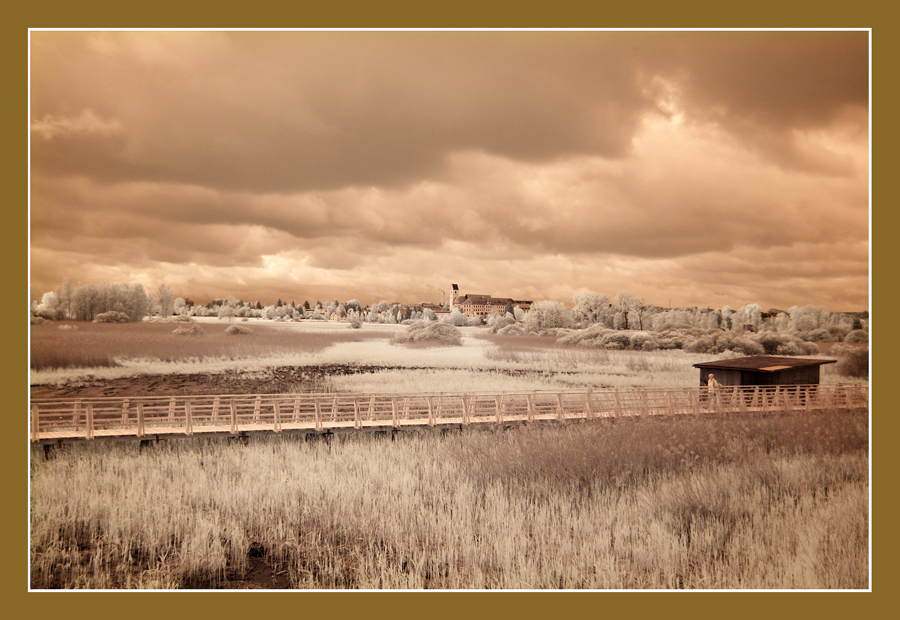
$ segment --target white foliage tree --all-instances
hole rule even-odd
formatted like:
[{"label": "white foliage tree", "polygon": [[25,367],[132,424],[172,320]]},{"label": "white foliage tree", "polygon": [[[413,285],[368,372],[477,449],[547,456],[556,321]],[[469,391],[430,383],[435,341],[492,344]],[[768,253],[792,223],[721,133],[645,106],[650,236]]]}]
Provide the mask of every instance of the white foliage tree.
[{"label": "white foliage tree", "polygon": [[609,295],[589,291],[576,294],[573,298],[573,310],[576,320],[592,323],[601,322],[603,317],[607,313],[610,306],[610,299]]},{"label": "white foliage tree", "polygon": [[174,298],[172,289],[163,283],[158,286],[158,300],[160,308],[160,313],[163,318],[167,317],[172,313],[173,305],[173,300]]},{"label": "white foliage tree", "polygon": [[532,332],[539,332],[547,329],[560,328],[573,328],[575,323],[574,316],[571,310],[562,303],[557,301],[547,300],[535,302],[524,318],[525,328]]}]

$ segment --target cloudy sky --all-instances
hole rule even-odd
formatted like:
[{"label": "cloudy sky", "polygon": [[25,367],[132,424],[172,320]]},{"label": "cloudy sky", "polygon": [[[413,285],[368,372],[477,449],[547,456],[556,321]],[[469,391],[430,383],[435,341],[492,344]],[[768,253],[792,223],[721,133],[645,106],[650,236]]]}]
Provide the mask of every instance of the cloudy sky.
[{"label": "cloudy sky", "polygon": [[230,294],[245,300],[440,302],[453,282],[464,292],[571,302],[574,293],[628,291],[658,305],[718,307],[758,302],[764,309],[816,303],[832,310],[862,310],[869,304],[869,32],[845,32],[105,32],[33,31],[31,35],[31,288],[35,298],[62,282],[140,282],[153,291],[161,283],[200,303]]}]

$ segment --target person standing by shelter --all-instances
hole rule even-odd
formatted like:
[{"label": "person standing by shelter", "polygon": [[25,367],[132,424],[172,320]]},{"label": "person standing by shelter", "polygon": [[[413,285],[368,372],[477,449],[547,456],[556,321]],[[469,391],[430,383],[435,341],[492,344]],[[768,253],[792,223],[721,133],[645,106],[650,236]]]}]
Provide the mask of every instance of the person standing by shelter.
[{"label": "person standing by shelter", "polygon": [[708,376],[708,391],[707,408],[711,409],[714,403],[718,406],[718,389],[721,385],[715,378],[711,372]]}]

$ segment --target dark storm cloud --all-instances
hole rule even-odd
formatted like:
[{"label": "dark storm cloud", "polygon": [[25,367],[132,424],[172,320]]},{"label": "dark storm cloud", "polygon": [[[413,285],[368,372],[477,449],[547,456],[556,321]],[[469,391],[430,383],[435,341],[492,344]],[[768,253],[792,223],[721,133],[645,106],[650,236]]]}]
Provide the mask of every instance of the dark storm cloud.
[{"label": "dark storm cloud", "polygon": [[868,32],[33,32],[31,49],[32,285],[48,291],[80,264],[100,277],[139,274],[209,291],[257,285],[272,293],[281,284],[420,297],[465,274],[479,292],[501,294],[510,289],[568,296],[577,289],[639,286],[660,295],[690,288],[690,272],[705,283],[702,265],[711,257],[733,267],[720,272],[737,284],[715,283],[716,296],[774,291],[786,297],[797,282],[768,257],[804,266],[793,274],[853,294],[852,304],[866,303],[866,291],[839,281],[867,271],[865,256],[839,259],[835,247],[868,247]]},{"label": "dark storm cloud", "polygon": [[657,105],[658,77],[680,85],[694,116],[716,119],[742,135],[761,135],[761,147],[772,151],[786,129],[825,125],[846,105],[866,105],[865,33],[173,33],[34,33],[32,76],[35,167],[63,174],[86,173],[103,180],[155,180],[259,191],[329,189],[350,185],[401,185],[441,173],[448,151],[476,148],[515,159],[543,161],[568,154],[626,155],[642,112]]}]

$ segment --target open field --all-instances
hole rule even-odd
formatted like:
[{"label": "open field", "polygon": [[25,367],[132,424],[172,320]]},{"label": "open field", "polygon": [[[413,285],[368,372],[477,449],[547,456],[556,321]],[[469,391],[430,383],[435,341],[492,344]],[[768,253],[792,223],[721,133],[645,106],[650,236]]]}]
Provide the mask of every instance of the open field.
[{"label": "open field", "polygon": [[[423,432],[398,435],[395,441],[372,435],[305,442],[301,437],[253,437],[247,445],[226,439],[183,439],[142,448],[136,443],[82,443],[57,450],[48,460],[36,446],[31,453],[31,588],[398,588],[485,589],[680,588],[779,589],[867,588],[869,582],[868,415],[825,412],[784,416],[655,418],[525,427],[508,431]],[[605,351],[561,346],[551,338],[489,335],[483,328],[463,328],[462,347],[392,345],[390,338],[401,326],[368,324],[356,331],[341,323],[247,323],[255,333],[236,337],[224,333],[227,323],[207,319],[202,336],[174,336],[175,324],[77,324],[78,329],[60,329],[57,324],[32,326],[32,396],[237,393],[462,391],[698,385],[698,372],[692,364],[712,357],[680,351]],[[831,365],[823,368],[823,382],[847,382]]]}]

